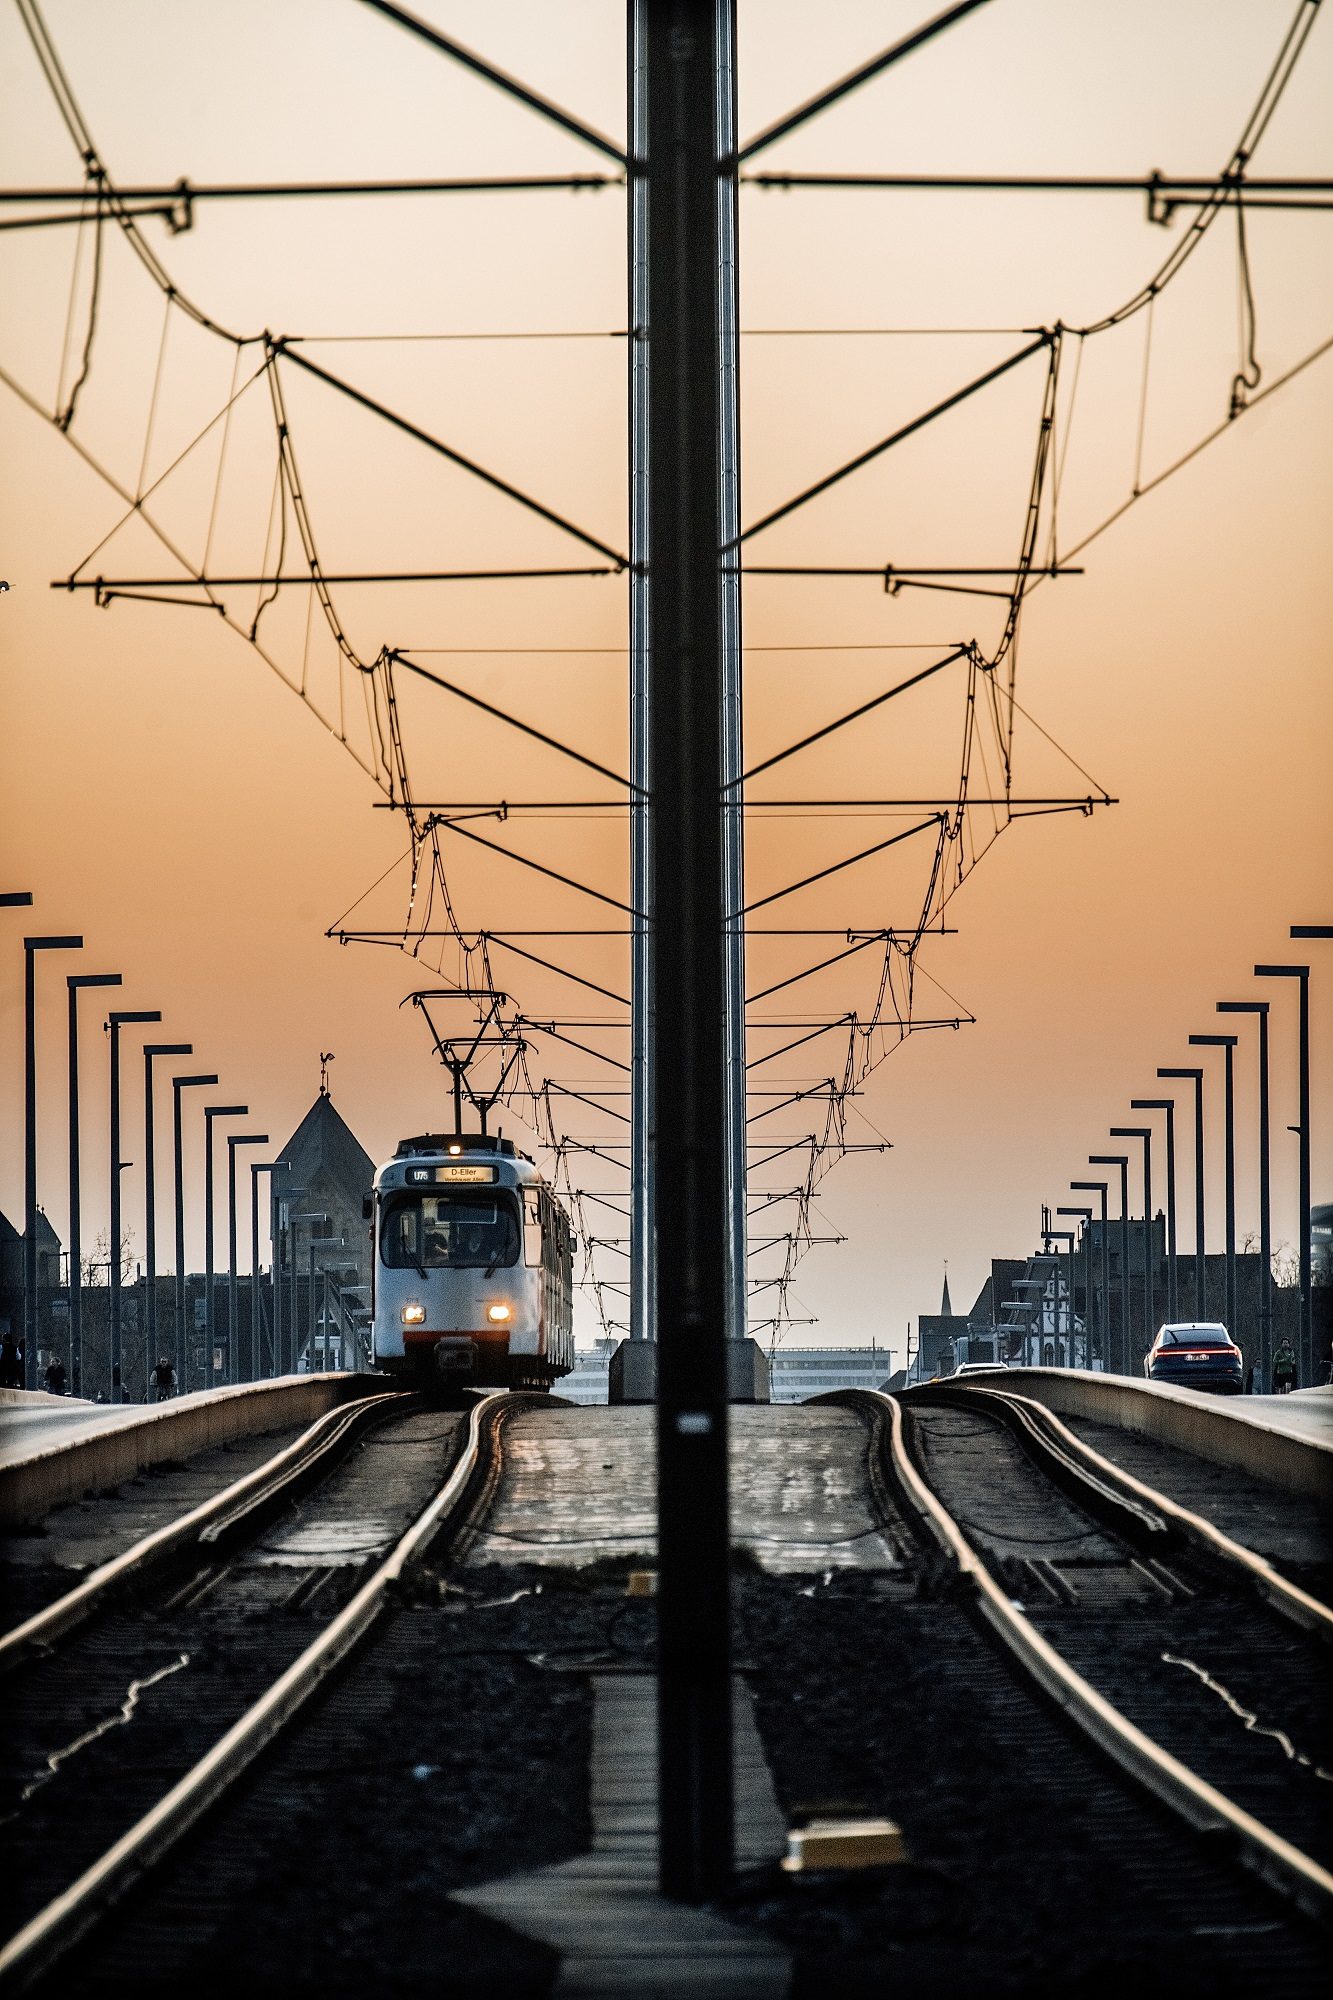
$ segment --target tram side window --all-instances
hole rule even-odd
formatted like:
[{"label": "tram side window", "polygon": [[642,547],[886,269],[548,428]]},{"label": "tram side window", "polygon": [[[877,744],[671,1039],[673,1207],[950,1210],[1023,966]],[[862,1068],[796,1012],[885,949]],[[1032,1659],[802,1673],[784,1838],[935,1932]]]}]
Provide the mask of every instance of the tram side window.
[{"label": "tram side window", "polygon": [[535,1266],[541,1264],[542,1250],[542,1233],[539,1191],[535,1188],[524,1188],[523,1193],[524,1237],[524,1253],[526,1265]]}]

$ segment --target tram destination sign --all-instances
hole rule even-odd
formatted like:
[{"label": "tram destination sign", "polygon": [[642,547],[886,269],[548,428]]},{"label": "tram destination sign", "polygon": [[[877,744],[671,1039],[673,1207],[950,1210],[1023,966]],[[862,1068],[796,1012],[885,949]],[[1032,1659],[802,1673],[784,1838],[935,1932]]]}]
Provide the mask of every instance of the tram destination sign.
[{"label": "tram destination sign", "polygon": [[425,1167],[410,1167],[407,1172],[408,1184],[418,1185],[436,1183],[493,1184],[498,1180],[498,1169],[492,1165],[458,1163]]}]

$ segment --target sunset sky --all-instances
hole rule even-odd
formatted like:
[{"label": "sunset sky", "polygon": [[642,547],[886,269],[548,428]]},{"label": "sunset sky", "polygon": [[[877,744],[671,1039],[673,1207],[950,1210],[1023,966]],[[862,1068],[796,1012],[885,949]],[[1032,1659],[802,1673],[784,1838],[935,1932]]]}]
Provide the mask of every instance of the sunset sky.
[{"label": "sunset sky", "polygon": [[[124,1007],[151,1006],[277,1146],[307,1110],[329,1049],[334,1099],[372,1155],[448,1118],[445,1083],[407,994],[460,964],[326,940],[327,928],[401,926],[409,896],[402,817],[381,809],[363,688],[302,587],[282,591],[247,644],[261,592],[220,587],[233,631],[214,610],[50,591],[53,579],[185,576],[77,444],[213,576],[269,574],[278,555],[273,404],[261,354],[188,321],[108,227],[91,361],[66,438],[50,421],[80,374],[91,289],[91,228],[0,232],[0,366],[30,401],[0,381],[3,888],[32,888],[34,910],[2,912],[0,1208],[22,1222],[22,935],[81,930],[88,950],[41,966],[41,1200],[65,1236],[64,972],[122,970]],[[968,876],[918,955],[915,1012],[976,1023],[907,1038],[848,1106],[847,1139],[894,1146],[842,1161],[818,1189],[811,1248],[793,1285],[787,1342],[877,1340],[903,1352],[906,1321],[936,1308],[946,1259],[955,1306],[969,1305],[993,1257],[1032,1249],[1042,1201],[1060,1203],[1163,1064],[1186,1063],[1219,998],[1273,999],[1275,1241],[1295,1241],[1295,982],[1255,983],[1254,962],[1313,954],[1315,1201],[1333,1192],[1333,957],[1287,927],[1332,918],[1333,351],[1326,351],[1155,490],[1033,591],[1017,637],[1014,797],[1113,796],[1111,809],[1019,819]],[[276,336],[611,546],[627,547],[624,192],[603,190],[198,205],[188,232],[141,224],[173,284],[225,330]],[[1094,324],[1138,293],[1186,229],[1149,224],[1141,196],[746,189],[741,194],[743,517],[749,523],[1027,344],[1023,329]],[[46,0],[42,11],[106,168],[116,183],[599,173],[609,164],[353,0]],[[762,156],[766,172],[1209,176],[1224,168],[1296,10],[1289,0],[997,0]],[[1056,404],[1057,519],[1044,504],[1038,546],[1065,553],[1226,419],[1242,344],[1236,217],[1226,212],[1151,313],[1063,349]],[[363,660],[390,646],[614,771],[628,768],[624,577],[335,587],[347,641]],[[747,545],[757,564],[929,568],[1012,565],[1021,540],[1046,372],[1044,353]],[[277,373],[311,524],[328,573],[594,565],[602,559],[283,360]],[[993,652],[1005,607],[980,596],[885,588],[874,578],[749,577],[745,586],[746,756],[752,766],[967,641]],[[786,804],[954,796],[968,693],[964,662],[754,782],[746,861],[751,902],[918,822],[919,810]],[[400,672],[400,721],[418,799],[584,801],[469,826],[616,900],[627,896],[626,826],[607,781]],[[604,1],[419,4],[423,16],[615,138],[624,133],[624,8]],[[740,0],[741,131],[750,134],[916,25],[926,5]],[[1260,392],[1333,338],[1333,212],[1247,214]],[[446,832],[450,893],[465,931],[617,927],[617,912]],[[0,10],[0,179],[6,187],[76,187],[82,169],[13,5]],[[934,839],[928,832],[774,905],[755,924],[861,931],[915,921]],[[1333,24],[1320,18],[1248,171],[1269,178],[1332,176]],[[752,1056],[811,1021],[871,1008],[880,962],[870,951],[756,1006]],[[495,968],[527,1014],[591,1024],[569,1031],[623,1060],[629,1040],[611,1003],[511,954]],[[85,1242],[105,1220],[105,1047],[86,1001]],[[1257,1227],[1252,1027],[1238,1050],[1241,1235]],[[626,1113],[620,1072],[547,1042],[532,1066]],[[840,949],[836,938],[751,940],[751,994]],[[625,990],[624,940],[528,941],[598,985]],[[835,1034],[770,1066],[785,1096],[842,1070]],[[600,1144],[625,1137],[617,1123],[571,1101],[562,1130]],[[593,1195],[623,1200],[624,1174],[594,1158],[579,1170]],[[978,795],[1001,778],[984,722],[972,770]],[[809,1126],[790,1110],[754,1127],[788,1140]],[[141,1247],[142,1179],[126,1175],[126,1212]],[[971,813],[968,859],[1004,815]],[[1221,1249],[1221,1177],[1210,1188],[1211,1247]],[[129,1062],[126,1120],[137,1131],[139,1063]],[[286,573],[301,570],[290,512]]]}]

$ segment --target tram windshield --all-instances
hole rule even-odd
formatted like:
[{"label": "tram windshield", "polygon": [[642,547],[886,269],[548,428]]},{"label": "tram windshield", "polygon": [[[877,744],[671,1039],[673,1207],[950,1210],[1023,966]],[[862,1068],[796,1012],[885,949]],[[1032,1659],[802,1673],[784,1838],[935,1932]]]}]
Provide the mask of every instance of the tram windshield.
[{"label": "tram windshield", "polygon": [[387,1206],[381,1232],[382,1255],[386,1266],[422,1271],[442,1268],[496,1270],[516,1264],[519,1253],[519,1229],[515,1205],[495,1192],[454,1191],[408,1196]]}]

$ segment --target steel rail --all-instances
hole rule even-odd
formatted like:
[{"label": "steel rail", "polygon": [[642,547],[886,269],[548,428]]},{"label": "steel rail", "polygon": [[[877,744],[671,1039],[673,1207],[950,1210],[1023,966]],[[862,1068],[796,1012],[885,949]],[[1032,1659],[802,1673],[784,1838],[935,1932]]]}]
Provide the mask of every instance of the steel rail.
[{"label": "steel rail", "polygon": [[1273,1610],[1329,1644],[1333,1644],[1333,1609],[1283,1576],[1271,1563],[1224,1533],[1211,1522],[1128,1473],[1072,1432],[1055,1413],[1034,1399],[979,1383],[960,1384],[952,1390],[944,1383],[947,1394],[1009,1407],[1022,1422],[1024,1442],[1033,1445],[1039,1458],[1067,1468],[1083,1490],[1109,1491],[1113,1503],[1145,1508],[1170,1523],[1198,1554],[1220,1560],[1240,1573]]},{"label": "steel rail", "polygon": [[880,1391],[856,1391],[845,1399],[863,1407],[889,1406],[888,1471],[896,1492],[927,1538],[942,1552],[974,1599],[976,1611],[1017,1665],[1116,1765],[1201,1834],[1227,1834],[1240,1863],[1288,1901],[1324,1923],[1333,1919],[1333,1874],[1211,1786],[1143,1732],[1067,1663],[1013,1604],[913,1462],[905,1442],[901,1401]]},{"label": "steel rail", "polygon": [[175,1520],[144,1537],[84,1578],[76,1587],[0,1636],[0,1676],[48,1649],[106,1606],[131,1582],[140,1581],[197,1542],[200,1555],[212,1555],[221,1539],[257,1514],[306,1486],[350,1440],[352,1433],[404,1400],[401,1395],[376,1394],[325,1413],[291,1444],[258,1467]]},{"label": "steel rail", "polygon": [[383,1562],[324,1630],[217,1742],[145,1815],[0,1949],[0,1990],[22,1990],[40,1977],[96,1924],[102,1915],[158,1862],[251,1766],[257,1756],[274,1741],[371,1629],[393,1600],[397,1584],[455,1517],[467,1517],[477,1477],[491,1477],[495,1431],[506,1410],[520,1399],[498,1391],[478,1401],[471,1410],[466,1443],[447,1480]]}]

